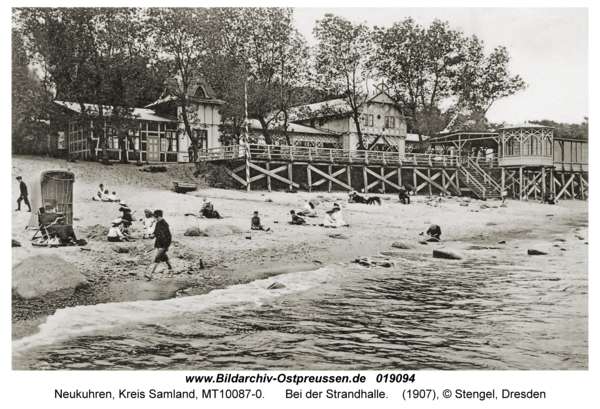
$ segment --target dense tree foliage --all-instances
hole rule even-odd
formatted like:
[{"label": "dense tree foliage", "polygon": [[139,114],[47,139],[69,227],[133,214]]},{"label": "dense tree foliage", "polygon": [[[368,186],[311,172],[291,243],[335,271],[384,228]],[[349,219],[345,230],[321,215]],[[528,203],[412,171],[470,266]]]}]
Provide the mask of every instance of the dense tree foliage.
[{"label": "dense tree foliage", "polygon": [[[295,27],[292,8],[22,8],[13,10],[12,96],[13,100],[13,151],[32,152],[41,144],[39,135],[46,135],[53,99],[77,103],[81,112],[78,121],[87,132],[89,146],[95,146],[91,135],[99,135],[103,161],[107,159],[107,143],[103,129],[105,120],[118,136],[123,151],[138,125],[132,108],[145,106],[161,97],[173,96],[172,104],[178,109],[177,119],[191,140],[195,152],[199,146],[199,129],[206,126],[197,115],[195,95],[190,94],[199,79],[206,80],[222,101],[220,134],[222,143],[236,143],[245,132],[246,117],[261,124],[265,141],[270,144],[281,138],[290,143],[289,124],[300,115],[350,115],[357,129],[358,149],[372,149],[376,141],[367,144],[362,134],[360,115],[373,81],[384,81],[391,97],[397,101],[408,118],[409,132],[431,136],[443,130],[487,130],[501,125],[487,123],[486,114],[495,102],[525,89],[526,85],[520,77],[509,72],[510,57],[506,48],[499,46],[485,56],[483,44],[477,37],[466,38],[462,32],[437,19],[427,27],[422,27],[409,17],[386,28],[368,26],[330,14],[316,21],[313,32],[317,42],[312,51]],[[547,120],[535,122],[556,127],[556,135],[587,139],[587,120],[581,124],[561,124]],[[346,102],[345,108],[325,107],[316,112],[305,112],[295,107],[339,97]],[[32,74],[32,66],[42,74],[42,78]]]}]

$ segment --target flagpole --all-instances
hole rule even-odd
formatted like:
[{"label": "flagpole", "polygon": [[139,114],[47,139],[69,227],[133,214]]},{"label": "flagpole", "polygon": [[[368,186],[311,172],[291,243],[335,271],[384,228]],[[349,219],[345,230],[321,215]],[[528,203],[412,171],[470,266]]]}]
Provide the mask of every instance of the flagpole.
[{"label": "flagpole", "polygon": [[248,129],[248,115],[247,92],[247,83],[245,78],[244,84],[245,92],[245,151],[246,171],[247,193],[250,193],[251,188],[250,183],[250,168],[249,164],[250,154],[249,142]]}]

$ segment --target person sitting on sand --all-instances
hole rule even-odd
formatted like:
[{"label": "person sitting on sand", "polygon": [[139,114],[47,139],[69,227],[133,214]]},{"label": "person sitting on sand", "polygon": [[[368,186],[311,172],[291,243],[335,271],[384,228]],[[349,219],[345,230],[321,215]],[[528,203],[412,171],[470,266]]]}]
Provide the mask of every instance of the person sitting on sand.
[{"label": "person sitting on sand", "polygon": [[114,191],[113,190],[112,194],[111,194],[106,197],[110,200],[108,201],[115,202],[119,202],[119,201],[116,196],[116,192]]},{"label": "person sitting on sand", "polygon": [[123,212],[123,214],[121,218],[122,220],[121,227],[122,225],[122,231],[125,235],[129,235],[130,233],[133,229],[132,225],[133,221],[131,210],[127,205],[122,203],[120,209],[119,207],[119,211]]},{"label": "person sitting on sand", "polygon": [[410,204],[410,196],[404,186],[401,186],[401,188],[399,192],[399,201],[403,204]]},{"label": "person sitting on sand", "polygon": [[333,212],[331,216],[331,218],[337,226],[337,227],[348,226],[348,223],[345,222],[342,217],[341,210],[338,206],[334,205]]},{"label": "person sitting on sand", "polygon": [[297,215],[296,215],[294,210],[290,210],[290,213],[292,217],[292,221],[290,223],[293,225],[306,225],[306,221],[301,217]]},{"label": "person sitting on sand", "polygon": [[149,280],[151,280],[151,276],[155,271],[159,263],[164,262],[167,264],[169,272],[169,276],[171,276],[173,272],[172,266],[169,260],[167,253],[168,249],[172,242],[172,238],[168,223],[163,218],[163,214],[162,210],[156,210],[153,214],[157,222],[155,228],[155,247],[157,250],[156,256],[152,265],[149,273],[144,275]]},{"label": "person sitting on sand", "polygon": [[122,220],[121,218],[116,218],[118,219],[113,220],[107,236],[108,242],[112,242],[131,241],[131,239],[122,233],[120,226],[121,226]]},{"label": "person sitting on sand", "polygon": [[302,216],[307,217],[317,217],[317,214],[315,206],[312,202],[312,201],[305,200],[305,203],[302,210]]},{"label": "person sitting on sand", "polygon": [[56,236],[60,241],[60,246],[76,245],[77,239],[74,230],[72,226],[66,223],[66,218],[64,215],[58,217],[55,224],[54,224],[49,228]]},{"label": "person sitting on sand", "polygon": [[429,237],[434,238],[438,240],[441,240],[441,229],[438,225],[432,224],[426,233]]},{"label": "person sitting on sand", "polygon": [[208,198],[204,198],[203,201],[204,202],[202,207],[200,211],[202,217],[207,218],[216,219],[220,219],[222,218],[218,212],[214,210],[214,208],[211,202],[206,199]]},{"label": "person sitting on sand", "polygon": [[97,201],[102,201],[102,198],[104,194],[104,187],[102,183],[99,186],[99,188],[95,196],[92,197],[92,200]]},{"label": "person sitting on sand", "polygon": [[146,209],[144,210],[145,218],[146,219],[140,219],[144,227],[143,234],[143,239],[149,238],[153,238],[154,236],[154,231],[156,223],[156,219],[153,217],[153,213],[152,210]]},{"label": "person sitting on sand", "polygon": [[558,204],[553,193],[549,191],[546,191],[545,199],[545,203],[552,205]]},{"label": "person sitting on sand", "polygon": [[334,210],[328,210],[330,211],[326,211],[322,225],[325,227],[331,227],[335,228],[337,227],[336,223],[333,219],[332,216],[334,212]]},{"label": "person sitting on sand", "polygon": [[502,200],[502,204],[504,204],[507,196],[508,196],[508,193],[507,189],[503,189],[501,193]]},{"label": "person sitting on sand", "polygon": [[258,211],[256,211],[255,210],[254,215],[251,220],[251,230],[261,230],[268,231],[271,229],[269,228],[265,229],[261,224],[260,219],[258,215]]}]

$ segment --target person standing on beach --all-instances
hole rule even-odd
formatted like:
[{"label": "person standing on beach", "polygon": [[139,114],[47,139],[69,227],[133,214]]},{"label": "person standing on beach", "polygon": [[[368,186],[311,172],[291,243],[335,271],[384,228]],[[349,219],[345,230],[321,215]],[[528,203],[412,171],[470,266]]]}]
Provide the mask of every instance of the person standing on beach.
[{"label": "person standing on beach", "polygon": [[21,176],[19,176],[15,178],[20,184],[20,196],[17,201],[18,205],[18,208],[14,210],[16,211],[20,211],[21,209],[21,201],[24,201],[26,205],[27,205],[29,209],[28,212],[31,212],[31,207],[30,203],[28,199],[28,190],[26,185],[23,181]]},{"label": "person standing on beach", "polygon": [[155,271],[159,263],[164,262],[167,264],[169,272],[169,276],[171,276],[173,272],[172,267],[167,254],[168,249],[171,244],[172,238],[168,223],[163,218],[163,214],[162,210],[155,210],[153,214],[157,222],[154,230],[154,234],[156,238],[155,243],[155,247],[157,250],[156,256],[152,265],[149,273],[144,275],[148,280],[151,280],[151,276]]}]

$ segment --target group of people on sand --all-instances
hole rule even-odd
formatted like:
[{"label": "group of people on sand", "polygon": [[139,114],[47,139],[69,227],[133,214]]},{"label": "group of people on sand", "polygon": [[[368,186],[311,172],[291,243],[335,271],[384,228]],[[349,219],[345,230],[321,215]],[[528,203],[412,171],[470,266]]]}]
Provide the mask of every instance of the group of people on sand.
[{"label": "group of people on sand", "polygon": [[97,193],[92,198],[92,200],[96,201],[109,202],[120,202],[120,200],[116,197],[116,193],[114,190],[111,194],[109,190],[110,189],[106,189],[103,184],[100,184]]},{"label": "group of people on sand", "polygon": [[[324,218],[322,222],[319,226],[326,227],[331,227],[335,228],[349,225],[343,219],[341,209],[337,203],[335,203],[332,209],[325,212]],[[302,211],[296,213],[294,210],[290,210],[290,214],[292,218],[290,224],[295,225],[308,225],[304,217],[309,217],[314,218],[318,217],[314,203],[311,201],[305,200],[305,204]]]}]

